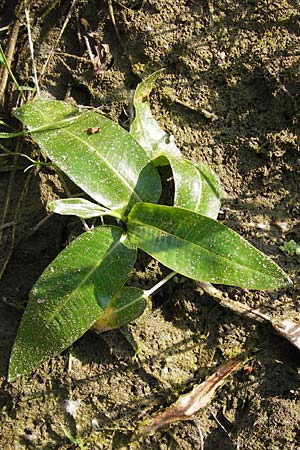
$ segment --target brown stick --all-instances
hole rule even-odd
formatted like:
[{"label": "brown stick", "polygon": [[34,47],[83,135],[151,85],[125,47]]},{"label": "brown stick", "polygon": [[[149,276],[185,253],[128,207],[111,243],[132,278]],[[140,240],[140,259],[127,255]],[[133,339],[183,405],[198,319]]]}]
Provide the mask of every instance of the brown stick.
[{"label": "brown stick", "polygon": [[123,43],[119,33],[115,18],[114,11],[113,7],[112,0],[108,0],[108,7],[109,15],[115,31],[117,38],[122,49],[123,49]]},{"label": "brown stick", "polygon": [[247,305],[235,300],[232,300],[224,295],[223,292],[216,288],[212,284],[205,282],[197,282],[197,285],[204,291],[214,298],[220,305],[233,311],[239,315],[262,322],[271,322],[271,318],[267,315],[259,311],[252,308]]},{"label": "brown stick", "polygon": [[[6,56],[7,64],[10,68],[12,62],[16,44],[18,36],[20,25],[20,23],[18,19],[17,19],[13,26],[10,36],[8,44],[6,50]],[[2,66],[0,82],[0,106],[4,106],[4,94],[6,87],[9,73],[6,67]]]}]

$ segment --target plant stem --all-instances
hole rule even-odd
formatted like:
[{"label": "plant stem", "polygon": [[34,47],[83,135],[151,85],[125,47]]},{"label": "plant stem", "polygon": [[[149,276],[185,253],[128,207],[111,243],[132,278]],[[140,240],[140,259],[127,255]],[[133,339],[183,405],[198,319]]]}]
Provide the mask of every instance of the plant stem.
[{"label": "plant stem", "polygon": [[143,294],[147,297],[149,297],[155,292],[159,289],[167,282],[173,277],[177,274],[177,272],[173,272],[175,271],[171,272],[159,282],[150,289],[148,290],[144,290]]},{"label": "plant stem", "polygon": [[29,46],[32,62],[33,73],[33,77],[37,95],[39,96],[40,95],[40,91],[38,81],[37,72],[34,55],[34,51],[32,38],[31,33],[30,21],[29,10],[25,8],[25,14],[27,25],[27,30],[28,36]]},{"label": "plant stem", "polygon": [[[39,81],[42,82],[47,70],[49,63],[55,52],[55,49],[61,39],[62,36],[71,18],[77,2],[79,0],[73,0],[70,6],[70,8],[65,20],[59,33],[52,48],[50,50],[48,54],[48,56],[44,65],[41,71]],[[49,10],[49,8],[44,15],[46,14],[47,15]],[[60,3],[60,1],[56,2],[53,3]],[[50,9],[53,6],[51,5]]]},{"label": "plant stem", "polygon": [[18,83],[10,67],[13,59],[13,56],[18,36],[20,25],[19,19],[18,21],[17,19],[13,26],[8,45],[6,51],[6,55],[0,44],[0,50],[1,56],[5,63],[3,67],[1,75],[0,90],[0,105],[3,106],[4,104],[4,94],[6,87],[8,75],[11,77],[23,100],[25,100],[25,96]]},{"label": "plant stem", "polygon": [[[29,188],[29,184],[32,177],[32,171],[26,177],[21,194],[17,202],[16,208],[14,213],[12,229],[11,232],[10,245],[3,264],[0,270],[0,280],[4,273],[12,255],[13,250],[15,245],[16,235],[16,227],[19,222],[20,210],[23,203],[26,195]],[[9,182],[5,206],[1,223],[2,228],[3,227],[5,218],[7,214],[11,201],[11,196],[13,185],[15,178],[15,170],[13,170]],[[0,229],[0,241],[2,240],[3,232],[4,228]],[[23,142],[19,141],[18,144],[18,148],[21,148]],[[18,152],[16,152],[15,160],[18,156]]]}]

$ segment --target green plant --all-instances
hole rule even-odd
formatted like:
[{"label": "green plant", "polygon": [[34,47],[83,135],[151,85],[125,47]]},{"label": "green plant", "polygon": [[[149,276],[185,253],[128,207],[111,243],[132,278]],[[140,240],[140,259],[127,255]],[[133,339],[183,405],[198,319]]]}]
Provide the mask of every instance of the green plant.
[{"label": "green plant", "polygon": [[[19,93],[22,100],[25,101],[26,99],[24,92],[27,91],[34,91],[34,89],[30,87],[26,86],[20,86],[11,69],[9,64],[2,46],[0,41],[0,66],[3,66],[11,78],[15,86]],[[4,89],[2,85],[3,93],[1,91],[2,96],[4,94],[4,90],[6,83],[6,77],[5,80],[5,84],[4,81],[4,75],[3,77],[2,84],[4,83]]]},{"label": "green plant", "polygon": [[65,435],[69,440],[71,442],[76,445],[81,449],[79,450],[87,450],[87,448],[83,443],[80,438],[77,438],[72,435],[62,423],[61,426],[61,427]]},{"label": "green plant", "polygon": [[290,256],[296,255],[299,256],[300,254],[300,246],[297,242],[292,239],[290,241],[284,242],[282,246],[279,246],[280,251],[281,250]]},{"label": "green plant", "polygon": [[22,97],[23,100],[25,100],[25,95],[24,97],[23,89],[19,84],[16,79],[7,61],[7,59],[4,51],[0,42],[0,64],[4,66],[11,78],[17,89],[20,93]]},{"label": "green plant", "polygon": [[[11,355],[8,379],[13,380],[18,376],[29,373],[41,363],[64,350],[93,326],[99,332],[118,327],[138,317],[144,310],[150,295],[177,272],[195,280],[232,285],[253,289],[276,289],[288,283],[288,276],[269,258],[256,249],[231,229],[216,221],[222,193],[218,179],[208,166],[185,160],[172,138],[163,131],[151,114],[149,96],[159,72],[155,72],[137,87],[134,99],[136,115],[129,132],[96,111],[79,112],[77,108],[64,102],[38,98],[15,111],[15,115],[26,127],[32,138],[48,158],[91,198],[68,198],[51,202],[50,209],[61,214],[71,214],[86,218],[110,215],[116,219],[116,225],[102,224],[82,234],[67,246],[46,269],[32,289],[28,305],[22,319]],[[126,281],[135,263],[138,248],[143,250],[173,271],[166,278],[148,291],[126,286]],[[174,206],[158,205],[161,194],[161,182],[157,166],[170,165],[173,173],[174,185]]]}]

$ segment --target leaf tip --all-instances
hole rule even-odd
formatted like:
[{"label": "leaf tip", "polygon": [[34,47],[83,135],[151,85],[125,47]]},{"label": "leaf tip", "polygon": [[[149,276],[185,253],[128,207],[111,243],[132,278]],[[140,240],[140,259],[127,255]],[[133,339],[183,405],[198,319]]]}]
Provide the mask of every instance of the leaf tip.
[{"label": "leaf tip", "polygon": [[16,369],[13,358],[13,354],[12,354],[9,365],[7,377],[7,381],[10,383],[14,382],[19,376],[23,375],[22,373],[18,373],[18,372]]}]

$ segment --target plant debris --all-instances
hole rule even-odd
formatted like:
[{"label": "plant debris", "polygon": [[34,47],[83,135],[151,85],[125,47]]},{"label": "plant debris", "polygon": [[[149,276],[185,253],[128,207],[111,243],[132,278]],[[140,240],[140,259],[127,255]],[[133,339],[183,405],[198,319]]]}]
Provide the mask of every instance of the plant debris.
[{"label": "plant debris", "polygon": [[293,319],[276,320],[272,320],[271,317],[265,314],[260,311],[238,301],[230,299],[223,294],[224,293],[209,283],[202,282],[198,282],[198,285],[207,293],[215,299],[222,306],[231,310],[237,314],[247,317],[247,318],[261,322],[266,322],[270,323],[275,331],[294,345],[300,351],[300,324]]},{"label": "plant debris", "polygon": [[210,403],[217,389],[223,385],[227,377],[237,371],[241,366],[243,362],[239,359],[233,359],[221,366],[210,376],[203,382],[193,388],[190,392],[179,397],[177,401],[164,411],[153,418],[149,425],[146,426],[142,432],[143,434],[152,433],[156,431],[159,428],[167,426],[174,422],[191,419],[202,409]]}]

